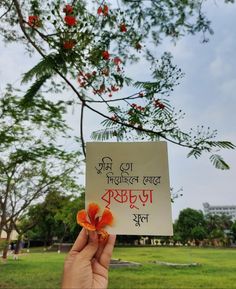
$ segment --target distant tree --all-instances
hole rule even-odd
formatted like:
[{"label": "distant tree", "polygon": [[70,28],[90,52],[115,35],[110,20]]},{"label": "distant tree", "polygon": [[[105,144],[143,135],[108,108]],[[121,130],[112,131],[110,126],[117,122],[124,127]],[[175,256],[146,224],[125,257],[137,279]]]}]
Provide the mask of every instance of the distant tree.
[{"label": "distant tree", "polygon": [[201,239],[204,235],[204,229],[205,223],[203,213],[199,211],[189,208],[186,209],[182,210],[179,215],[178,219],[176,222],[176,231],[179,235],[182,243],[186,243],[190,240],[194,240],[197,236],[197,239]]},{"label": "distant tree", "polygon": [[[162,56],[156,56],[156,46],[160,45],[164,39],[176,41],[185,35],[202,32],[203,42],[207,42],[209,34],[213,33],[208,19],[202,10],[203,0],[179,0],[175,1],[165,0],[143,0],[135,1],[131,0],[111,1],[72,1],[68,4],[60,0],[33,1],[29,0],[23,1],[14,0],[10,2],[3,0],[0,4],[1,12],[0,31],[5,43],[19,42],[25,45],[27,51],[31,53],[35,51],[41,56],[41,60],[23,76],[23,83],[30,85],[25,97],[33,101],[34,95],[42,88],[49,92],[63,92],[66,88],[70,89],[78,100],[81,118],[80,127],[80,135],[83,150],[85,155],[84,130],[86,122],[87,111],[103,118],[102,129],[94,132],[91,136],[97,140],[106,140],[110,138],[123,139],[146,139],[152,141],[162,139],[172,143],[189,149],[188,156],[200,157],[204,153],[210,153],[210,160],[216,168],[230,169],[218,153],[219,149],[234,149],[234,145],[228,141],[216,141],[217,132],[208,128],[199,127],[185,131],[179,127],[179,120],[185,116],[182,110],[176,110],[171,103],[169,96],[183,76],[181,69],[174,65],[171,54],[165,51]],[[142,74],[146,78],[136,79],[131,77],[126,68],[142,61],[147,62],[142,67]],[[130,93],[124,93],[125,86]]]},{"label": "distant tree", "polygon": [[235,220],[231,227],[231,231],[234,239],[234,242],[236,242],[236,222]]},{"label": "distant tree", "polygon": [[176,246],[177,243],[181,243],[182,240],[180,234],[178,230],[177,223],[177,221],[175,221],[173,225],[173,233],[174,231],[173,236],[173,241]]},{"label": "distant tree", "polygon": [[191,235],[194,240],[195,240],[195,244],[198,246],[200,243],[200,241],[204,240],[207,236],[206,230],[204,226],[202,226],[198,225],[200,226],[195,226],[191,231]]},{"label": "distant tree", "polygon": [[205,216],[207,235],[208,233],[208,238],[214,246],[215,245],[220,245],[221,243],[228,244],[230,243],[230,234],[229,234],[233,223],[230,216],[223,214],[208,214]]},{"label": "distant tree", "polygon": [[[79,172],[80,160],[80,153],[77,151],[67,150],[60,144],[70,137],[67,132],[68,128],[63,118],[66,108],[67,103],[63,102],[53,102],[45,100],[42,96],[36,95],[34,99],[29,101],[25,98],[14,95],[12,88],[9,86],[6,93],[0,99],[0,205],[0,235],[4,229],[7,235],[7,242],[9,242],[11,233],[21,216],[26,210],[28,206],[43,197],[50,191],[59,189],[63,192],[75,192],[79,189],[76,178]],[[7,250],[7,246],[2,257],[6,258]]]},{"label": "distant tree", "polygon": [[209,234],[208,237],[211,242],[212,245],[215,246],[220,246],[223,242],[225,238],[225,235],[223,230],[218,228],[215,228],[217,229],[213,229]]},{"label": "distant tree", "polygon": [[79,210],[84,209],[85,205],[85,196],[84,191],[85,190],[81,189],[81,193],[79,197],[71,194],[70,198],[65,201],[62,206],[60,210],[57,210],[55,217],[55,219],[58,224],[62,223],[63,230],[58,234],[57,235],[59,243],[62,243],[66,237],[66,240],[71,242],[74,241],[78,234],[78,232],[81,228],[78,225],[76,221],[76,215],[78,211]]},{"label": "distant tree", "polygon": [[[27,238],[27,235],[31,236],[32,240],[39,240],[44,241],[44,246],[51,245],[56,237],[58,243],[62,243],[65,238],[69,241],[73,241],[77,235],[79,230],[79,226],[76,222],[76,214],[78,210],[84,208],[84,193],[82,189],[80,191],[80,196],[71,195],[67,195],[63,194],[58,191],[53,191],[48,193],[44,201],[35,205],[31,206],[28,211],[25,215],[23,219],[19,222],[23,232],[22,237],[24,234]],[[34,222],[34,226],[29,227],[29,224],[33,224]]]}]

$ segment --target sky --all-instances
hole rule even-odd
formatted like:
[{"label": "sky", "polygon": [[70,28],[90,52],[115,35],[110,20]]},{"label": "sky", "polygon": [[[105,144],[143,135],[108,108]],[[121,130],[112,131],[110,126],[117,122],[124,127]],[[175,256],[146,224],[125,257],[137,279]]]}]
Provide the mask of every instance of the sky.
[{"label": "sky", "polygon": [[[164,50],[169,51],[173,54],[174,58],[173,62],[179,66],[186,75],[170,97],[177,108],[182,109],[187,113],[185,119],[181,121],[181,126],[187,129],[201,125],[218,130],[218,140],[228,140],[236,144],[236,71],[236,59],[235,55],[236,41],[235,33],[236,21],[236,4],[225,4],[220,1],[213,1],[209,0],[205,6],[204,10],[212,22],[212,27],[215,33],[210,37],[210,41],[205,44],[201,44],[201,35],[187,36],[175,44],[166,42],[156,50],[161,54]],[[202,203],[207,202],[213,205],[236,205],[236,151],[232,150],[219,152],[230,165],[231,169],[227,171],[216,170],[209,160],[209,156],[204,156],[197,160],[186,157],[188,150],[170,144],[168,145],[169,159],[170,182],[175,192],[182,188],[183,196],[176,199],[172,207],[173,219],[177,218],[180,211],[185,208],[189,207],[199,210],[203,210]],[[21,74],[31,68],[40,59],[36,54],[32,59],[26,55],[22,47],[17,44],[5,46],[0,40],[0,92],[3,92],[6,83],[20,86]],[[86,141],[90,140],[90,133],[96,128],[93,124],[100,120],[89,116],[86,126]],[[77,133],[79,126],[79,116],[75,110],[74,114],[68,114],[67,120]],[[135,72],[137,76],[143,77],[141,68]]]}]

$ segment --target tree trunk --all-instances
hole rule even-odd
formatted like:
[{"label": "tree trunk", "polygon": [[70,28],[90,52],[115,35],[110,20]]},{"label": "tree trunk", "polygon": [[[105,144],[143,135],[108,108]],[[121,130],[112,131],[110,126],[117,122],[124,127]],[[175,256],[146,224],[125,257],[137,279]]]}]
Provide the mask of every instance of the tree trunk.
[{"label": "tree trunk", "polygon": [[10,238],[12,231],[8,231],[6,232],[7,234],[6,243],[4,249],[3,248],[3,253],[2,257],[5,261],[7,258],[7,256],[9,248],[10,240],[11,242]]},{"label": "tree trunk", "polygon": [[2,235],[5,224],[4,220],[4,216],[2,216],[4,215],[0,216],[1,217],[0,220],[0,238],[1,236]]},{"label": "tree trunk", "polygon": [[27,252],[29,252],[30,248],[30,239],[28,237],[27,242]]},{"label": "tree trunk", "polygon": [[15,249],[15,252],[14,252],[16,255],[19,254],[21,241],[22,239],[22,235],[19,235],[17,241]]}]

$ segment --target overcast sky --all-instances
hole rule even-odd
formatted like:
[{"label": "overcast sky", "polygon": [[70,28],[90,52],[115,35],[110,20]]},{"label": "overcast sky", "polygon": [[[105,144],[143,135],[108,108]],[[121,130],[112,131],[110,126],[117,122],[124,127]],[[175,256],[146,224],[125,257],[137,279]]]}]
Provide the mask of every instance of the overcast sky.
[{"label": "overcast sky", "polygon": [[[212,26],[215,32],[207,44],[200,44],[201,35],[185,37],[175,45],[168,43],[159,48],[160,53],[164,50],[171,51],[174,56],[174,63],[178,64],[186,74],[180,85],[171,96],[176,107],[183,109],[186,113],[185,119],[181,124],[186,128],[198,125],[205,125],[218,130],[218,139],[231,141],[236,144],[236,96],[236,29],[236,4],[224,4],[219,1],[209,1],[209,4],[204,7],[208,16],[212,21]],[[236,151],[223,151],[222,155],[232,168],[228,171],[221,171],[214,168],[209,160],[209,156],[203,157],[197,160],[185,158],[189,151],[169,144],[169,161],[171,185],[176,190],[183,188],[183,196],[177,199],[173,205],[173,218],[177,217],[180,210],[187,207],[202,209],[202,202],[208,202],[213,205],[236,205]],[[19,45],[14,44],[6,47],[0,42],[0,92],[4,89],[6,83],[20,85],[21,74],[31,67],[40,58],[36,56],[30,59]],[[77,131],[79,120],[78,114],[68,115],[68,121]],[[95,119],[93,118],[87,124],[87,142],[89,139],[89,134],[94,128]]]}]

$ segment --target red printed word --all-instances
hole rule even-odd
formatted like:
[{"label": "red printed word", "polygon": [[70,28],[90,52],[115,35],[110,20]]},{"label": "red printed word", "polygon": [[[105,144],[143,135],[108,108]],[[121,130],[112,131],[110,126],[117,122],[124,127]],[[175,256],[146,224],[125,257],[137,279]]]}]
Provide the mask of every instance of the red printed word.
[{"label": "red printed word", "polygon": [[131,209],[135,208],[138,209],[140,205],[145,206],[147,202],[148,203],[152,204],[152,198],[153,190],[151,189],[106,189],[105,193],[101,196],[101,199],[107,203],[105,207],[110,209],[111,202],[124,203],[128,203]]}]

